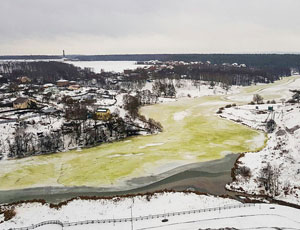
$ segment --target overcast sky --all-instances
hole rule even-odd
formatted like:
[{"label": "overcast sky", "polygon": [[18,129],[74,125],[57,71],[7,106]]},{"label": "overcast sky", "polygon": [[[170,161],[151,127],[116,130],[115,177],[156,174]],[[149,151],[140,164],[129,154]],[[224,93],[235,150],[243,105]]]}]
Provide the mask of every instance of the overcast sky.
[{"label": "overcast sky", "polygon": [[15,54],[60,54],[64,48],[67,54],[106,54],[161,53],[217,53],[300,52],[300,0],[0,0],[0,55]]}]

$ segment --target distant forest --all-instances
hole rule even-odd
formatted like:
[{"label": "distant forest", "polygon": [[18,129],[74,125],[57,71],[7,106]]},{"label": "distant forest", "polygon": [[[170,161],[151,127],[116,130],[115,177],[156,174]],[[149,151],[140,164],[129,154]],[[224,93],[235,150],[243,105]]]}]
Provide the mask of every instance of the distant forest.
[{"label": "distant forest", "polygon": [[20,77],[25,76],[30,77],[33,83],[38,83],[42,84],[47,83],[54,83],[60,79],[64,79],[72,81],[72,80],[76,81],[84,79],[89,79],[97,76],[97,74],[90,71],[86,69],[81,69],[73,65],[62,62],[48,61],[24,62],[19,62],[15,61],[15,62],[0,63],[0,75],[2,75],[6,78],[12,81],[16,81]]},{"label": "distant forest", "polygon": [[[76,59],[80,61],[148,61],[152,60],[167,61],[186,61],[186,62],[203,61],[201,62],[209,61],[213,64],[232,63],[246,64],[249,67],[274,69],[279,68],[300,68],[300,54],[234,54],[130,54],[126,55],[67,55],[67,58]],[[33,55],[24,56],[0,56],[0,60],[11,59],[51,59],[58,59],[62,57],[58,55],[54,56]]]},{"label": "distant forest", "polygon": [[[173,69],[167,68],[161,68],[158,70],[153,70],[137,69],[130,77],[126,77],[126,81],[139,82],[144,82],[148,79],[162,79],[166,78],[173,79],[187,78],[197,80],[220,82],[229,85],[249,85],[253,83],[269,83],[291,74],[291,68],[299,72],[300,66],[300,55],[284,54],[285,55],[273,54],[181,54],[161,54],[157,55],[109,55],[87,56],[70,56],[70,58],[76,58],[82,60],[105,60],[126,61],[124,60],[141,61],[157,60],[164,61],[172,60],[177,61],[194,62],[198,61],[203,63],[177,64]],[[53,83],[61,78],[69,80],[82,81],[86,82],[94,78],[103,86],[108,78],[114,78],[116,74],[110,73],[101,73],[99,74],[92,72],[88,69],[81,69],[70,64],[62,62],[49,61],[21,62],[8,62],[0,63],[0,75],[3,75],[2,81],[9,79],[13,81],[22,76],[27,76],[31,78],[33,83]],[[55,56],[23,56],[21,59],[33,59],[33,57],[37,59],[51,59]],[[248,67],[239,67],[231,65],[233,63],[244,64]],[[208,60],[212,64],[206,63]],[[226,65],[221,65],[224,63],[229,63]],[[10,57],[3,58],[3,60]]]}]

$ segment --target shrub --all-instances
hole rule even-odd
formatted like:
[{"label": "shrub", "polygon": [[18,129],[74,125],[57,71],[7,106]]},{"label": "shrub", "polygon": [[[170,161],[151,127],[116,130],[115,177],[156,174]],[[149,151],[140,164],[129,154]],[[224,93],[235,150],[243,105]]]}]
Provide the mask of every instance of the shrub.
[{"label": "shrub", "polygon": [[251,176],[251,172],[250,168],[246,166],[241,166],[243,167],[239,168],[239,174],[244,177],[246,178],[250,178]]},{"label": "shrub", "polygon": [[14,209],[11,209],[4,211],[3,215],[4,213],[4,221],[7,221],[12,219],[16,214],[16,213]]}]

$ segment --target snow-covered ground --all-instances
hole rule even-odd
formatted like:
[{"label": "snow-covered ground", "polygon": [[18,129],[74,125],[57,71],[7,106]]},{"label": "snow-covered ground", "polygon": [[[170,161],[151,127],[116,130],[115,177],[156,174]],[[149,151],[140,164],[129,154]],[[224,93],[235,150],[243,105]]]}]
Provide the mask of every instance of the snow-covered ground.
[{"label": "snow-covered ground", "polygon": [[[221,87],[221,84],[217,83],[214,87],[210,86],[209,82],[205,81],[198,81],[187,79],[177,79],[175,80],[170,80],[173,84],[175,88],[176,92],[176,98],[189,97],[200,97],[205,96],[235,94],[239,93],[242,88],[241,86],[232,86],[228,88],[228,90],[226,90],[226,89]],[[141,89],[144,90],[152,90],[152,87],[154,82],[146,82],[145,86]],[[161,102],[165,102],[166,99],[164,100],[160,98]]]},{"label": "snow-covered ground", "polygon": [[241,102],[248,102],[252,101],[253,97],[253,94],[258,94],[262,96],[265,100],[269,100],[276,99],[274,100],[285,99],[290,99],[293,93],[289,91],[292,90],[299,89],[300,83],[300,77],[297,75],[295,75],[291,77],[286,77],[280,80],[270,84],[258,84],[243,88],[243,90],[237,94],[229,95],[227,98],[232,101]]},{"label": "snow-covered ground", "polygon": [[210,86],[209,82],[202,81],[196,82],[189,80],[181,79],[180,81],[176,80],[174,83],[176,91],[176,97],[184,97],[188,96],[193,97],[197,97],[213,95],[225,95],[229,94],[238,93],[241,88],[240,86],[232,86],[226,90],[226,89],[221,87],[221,86],[222,85],[217,83],[214,87]]},{"label": "snow-covered ground", "polygon": [[[207,195],[199,195],[191,193],[159,193],[151,196],[147,195],[128,198],[116,198],[109,200],[104,199],[94,200],[86,200],[76,199],[57,209],[49,207],[49,204],[32,203],[20,204],[6,209],[13,208],[17,215],[10,220],[0,224],[0,229],[5,229],[29,226],[45,221],[52,220],[58,220],[66,225],[64,229],[76,230],[77,229],[131,229],[131,224],[134,229],[168,229],[172,230],[218,228],[223,228],[228,227],[242,229],[270,229],[276,227],[288,229],[299,229],[300,225],[299,218],[300,214],[300,210],[288,207],[271,204],[243,204],[235,200],[228,198],[215,197]],[[67,226],[68,223],[92,220],[106,220],[106,223],[74,226]],[[35,229],[46,229],[50,230],[61,229],[60,225],[46,225]],[[113,222],[119,219],[123,219],[121,223]],[[162,223],[163,218],[168,220]],[[133,222],[130,221],[133,216]]]},{"label": "snow-covered ground", "polygon": [[[231,190],[243,192],[251,194],[275,196],[276,199],[282,200],[300,205],[300,145],[299,141],[300,137],[300,109],[299,105],[267,104],[259,105],[257,110],[256,105],[250,105],[228,108],[224,110],[222,116],[236,121],[257,129],[265,130],[266,121],[272,118],[276,121],[276,128],[274,132],[268,134],[268,139],[267,146],[262,150],[256,153],[247,153],[238,160],[237,168],[248,167],[252,175],[248,177],[237,175],[237,179],[226,187]],[[278,179],[274,178],[277,187],[275,192],[267,191],[262,183],[262,169],[267,167],[268,163],[278,175]],[[273,114],[267,109],[271,106],[274,110]]]}]

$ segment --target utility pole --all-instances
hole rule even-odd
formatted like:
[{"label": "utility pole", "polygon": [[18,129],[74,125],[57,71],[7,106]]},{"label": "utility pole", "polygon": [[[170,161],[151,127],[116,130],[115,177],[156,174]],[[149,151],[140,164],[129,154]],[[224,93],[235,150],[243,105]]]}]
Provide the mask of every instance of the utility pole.
[{"label": "utility pole", "polygon": [[130,208],[131,208],[131,230],[133,230],[133,212],[132,214],[133,203]]},{"label": "utility pole", "polygon": [[130,207],[131,215],[131,230],[135,229],[133,227],[133,210],[134,198],[132,198],[132,203]]}]

